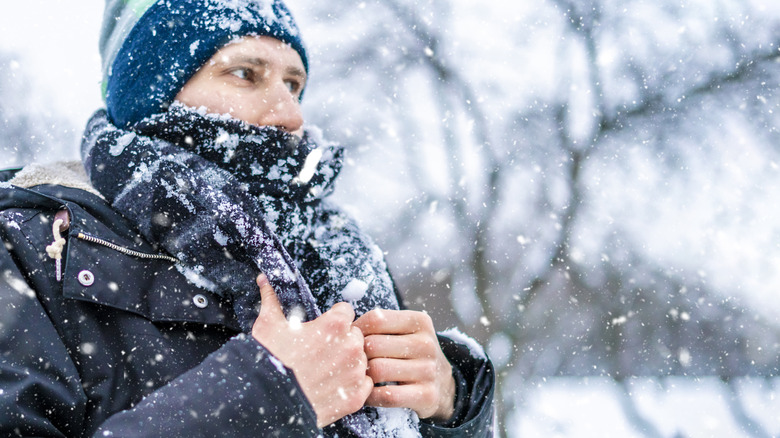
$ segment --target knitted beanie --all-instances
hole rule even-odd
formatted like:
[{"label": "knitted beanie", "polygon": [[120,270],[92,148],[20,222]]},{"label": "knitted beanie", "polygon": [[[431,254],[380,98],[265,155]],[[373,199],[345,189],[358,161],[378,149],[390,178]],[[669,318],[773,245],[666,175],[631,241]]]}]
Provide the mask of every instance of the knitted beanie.
[{"label": "knitted beanie", "polygon": [[288,44],[299,54],[305,68],[308,73],[308,61],[299,31],[290,12],[281,0],[106,0],[105,10],[100,42],[103,72],[103,93],[110,121],[120,127],[126,127],[146,117],[165,111],[183,86],[215,53],[232,40],[245,36],[270,36]]}]

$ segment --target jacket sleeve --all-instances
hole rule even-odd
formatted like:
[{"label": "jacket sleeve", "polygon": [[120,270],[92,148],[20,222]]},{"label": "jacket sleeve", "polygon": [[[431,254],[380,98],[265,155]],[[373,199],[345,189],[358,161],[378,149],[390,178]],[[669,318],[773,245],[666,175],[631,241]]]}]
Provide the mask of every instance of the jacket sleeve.
[{"label": "jacket sleeve", "polygon": [[485,438],[494,436],[493,424],[494,416],[494,389],[495,383],[494,370],[491,362],[476,342],[454,330],[450,330],[439,335],[439,342],[443,352],[450,362],[456,384],[455,411],[452,419],[445,423],[439,423],[427,420],[421,421],[421,432],[423,437],[430,438],[467,437]]},{"label": "jacket sleeve", "polygon": [[177,436],[199,437],[296,436],[305,437],[318,435],[315,414],[289,369],[285,367],[252,337],[239,335],[228,342],[199,365],[148,396],[132,409],[115,414],[97,430],[96,437],[138,437]]},{"label": "jacket sleeve", "polygon": [[[286,436],[315,436],[319,434],[313,409],[298,385],[292,373],[253,338],[237,335],[195,367],[150,394],[131,409],[114,414],[101,424],[94,436],[137,437],[207,437],[272,436],[271,431]],[[6,247],[0,247],[0,376],[0,436],[37,437],[83,437],[96,427],[89,423],[87,412],[90,401],[85,394],[76,364],[36,293],[19,269],[9,247],[15,239],[4,239]],[[7,220],[0,235],[9,232]]]}]

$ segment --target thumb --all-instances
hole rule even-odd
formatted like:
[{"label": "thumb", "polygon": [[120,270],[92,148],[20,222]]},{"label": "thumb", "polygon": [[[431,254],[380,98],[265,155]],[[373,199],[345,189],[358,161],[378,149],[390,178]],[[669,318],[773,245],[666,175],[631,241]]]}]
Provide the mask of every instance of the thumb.
[{"label": "thumb", "polygon": [[275,319],[281,318],[286,320],[282,307],[276,294],[266,275],[261,273],[257,277],[256,282],[260,289],[261,303],[260,314],[269,316]]}]

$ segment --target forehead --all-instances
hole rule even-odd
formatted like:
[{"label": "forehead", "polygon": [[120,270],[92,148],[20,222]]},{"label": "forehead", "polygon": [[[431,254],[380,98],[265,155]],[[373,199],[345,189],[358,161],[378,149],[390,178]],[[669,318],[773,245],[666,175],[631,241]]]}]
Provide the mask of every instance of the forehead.
[{"label": "forehead", "polygon": [[295,67],[303,70],[303,63],[298,53],[289,44],[268,36],[247,36],[232,41],[223,47],[211,57],[211,62],[230,62],[243,59],[251,58],[255,58],[263,60],[269,63],[279,64],[284,67]]}]

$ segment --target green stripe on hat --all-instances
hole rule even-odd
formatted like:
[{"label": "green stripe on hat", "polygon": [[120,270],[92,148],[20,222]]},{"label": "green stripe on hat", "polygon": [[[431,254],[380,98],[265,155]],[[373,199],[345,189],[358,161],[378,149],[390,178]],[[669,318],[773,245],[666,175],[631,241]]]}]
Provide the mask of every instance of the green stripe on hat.
[{"label": "green stripe on hat", "polygon": [[138,21],[158,0],[106,0],[99,46],[102,60],[102,88],[101,93],[104,100],[106,99],[106,87],[111,65],[124,40]]},{"label": "green stripe on hat", "polygon": [[126,6],[129,8],[139,17],[153,4],[158,0],[123,0]]}]

